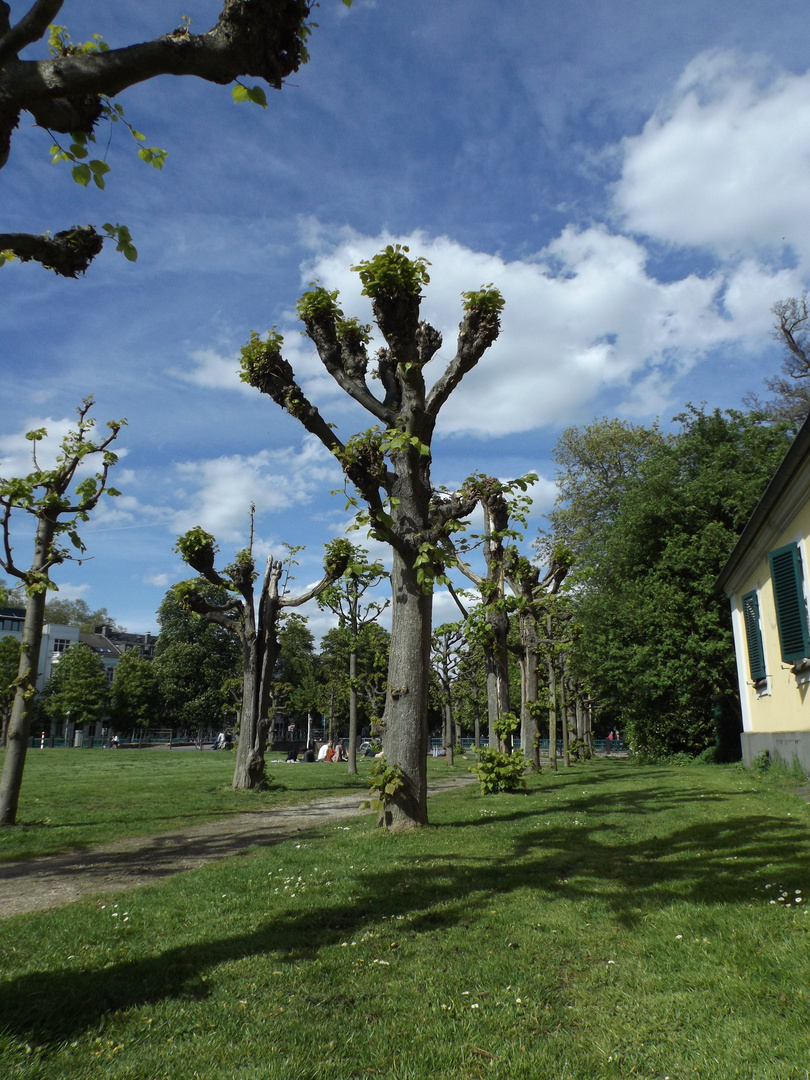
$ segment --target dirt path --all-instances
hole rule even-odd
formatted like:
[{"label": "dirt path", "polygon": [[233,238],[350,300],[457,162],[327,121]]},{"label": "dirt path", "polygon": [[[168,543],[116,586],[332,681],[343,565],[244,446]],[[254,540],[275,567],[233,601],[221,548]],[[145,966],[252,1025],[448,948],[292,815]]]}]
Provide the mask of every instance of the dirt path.
[{"label": "dirt path", "polygon": [[[356,793],[315,800],[292,808],[245,813],[214,822],[150,836],[140,836],[72,853],[0,865],[0,919],[61,906],[98,894],[132,890],[169,876],[229,857],[255,845],[264,846],[330,822],[369,813],[358,806],[363,797]],[[459,777],[437,782],[428,789],[428,795],[476,782],[474,778]]]}]

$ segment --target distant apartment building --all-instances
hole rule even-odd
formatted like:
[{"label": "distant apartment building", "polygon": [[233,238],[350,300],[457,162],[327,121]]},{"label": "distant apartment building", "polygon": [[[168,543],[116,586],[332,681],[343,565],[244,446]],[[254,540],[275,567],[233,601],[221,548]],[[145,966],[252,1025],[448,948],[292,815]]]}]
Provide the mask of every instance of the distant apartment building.
[{"label": "distant apartment building", "polygon": [[[80,640],[80,632],[77,628],[58,624],[44,624],[36,686],[38,691],[42,690],[50,678],[54,668],[68,648]],[[2,607],[0,611],[0,638],[11,635],[21,641],[25,612],[23,608]]]},{"label": "distant apartment building", "polygon": [[[86,633],[77,628],[56,624],[46,624],[44,627],[36,687],[39,692],[43,689],[65,651],[73,644],[81,643],[86,645],[102,659],[107,675],[108,683],[112,682],[118,661],[125,652],[135,649],[142,655],[150,658],[154,656],[157,634],[137,634],[114,630],[107,625],[96,627],[93,633]],[[25,611],[21,608],[5,607],[0,609],[0,638],[11,635],[21,641]]]}]

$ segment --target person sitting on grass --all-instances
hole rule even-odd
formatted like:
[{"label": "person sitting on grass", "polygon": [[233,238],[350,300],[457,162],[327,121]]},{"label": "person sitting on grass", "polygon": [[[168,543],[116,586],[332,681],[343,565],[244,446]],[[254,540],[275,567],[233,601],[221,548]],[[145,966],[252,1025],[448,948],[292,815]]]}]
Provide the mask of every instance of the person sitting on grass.
[{"label": "person sitting on grass", "polygon": [[334,753],[332,740],[329,741],[322,744],[318,752],[317,761],[331,761]]}]

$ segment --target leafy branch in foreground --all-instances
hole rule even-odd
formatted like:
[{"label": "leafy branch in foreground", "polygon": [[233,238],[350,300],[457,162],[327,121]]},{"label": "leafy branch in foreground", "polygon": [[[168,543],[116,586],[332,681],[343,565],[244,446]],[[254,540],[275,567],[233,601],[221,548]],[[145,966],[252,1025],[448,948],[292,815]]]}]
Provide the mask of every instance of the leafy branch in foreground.
[{"label": "leafy branch in foreground", "polygon": [[[223,0],[216,24],[204,34],[191,33],[189,19],[184,16],[179,27],[149,41],[113,49],[96,33],[86,42],[75,44],[64,26],[53,24],[65,0],[33,0],[27,12],[12,26],[10,3],[0,0],[0,169],[6,164],[23,111],[29,113],[35,125],[51,134],[52,161],[67,161],[76,183],[103,188],[109,167],[104,159],[89,157],[98,122],[124,123],[138,144],[146,143],[143,135],[124,120],[122,107],[111,99],[130,87],[162,75],[195,76],[222,86],[246,76],[261,79],[276,89],[309,58],[306,42],[315,24],[310,21],[311,0]],[[84,271],[100,248],[103,237],[91,226],[85,227],[86,263],[61,259],[38,236],[25,234],[27,243],[16,232],[0,235],[0,266],[13,254],[22,261],[36,261],[59,274],[73,278]],[[167,151],[141,144],[137,156],[155,168],[162,168]],[[263,89],[236,85],[234,98],[267,104]],[[25,50],[45,39],[49,56],[28,60]],[[98,241],[98,250],[90,255],[91,237]],[[70,141],[59,141],[59,134],[69,136]]]}]

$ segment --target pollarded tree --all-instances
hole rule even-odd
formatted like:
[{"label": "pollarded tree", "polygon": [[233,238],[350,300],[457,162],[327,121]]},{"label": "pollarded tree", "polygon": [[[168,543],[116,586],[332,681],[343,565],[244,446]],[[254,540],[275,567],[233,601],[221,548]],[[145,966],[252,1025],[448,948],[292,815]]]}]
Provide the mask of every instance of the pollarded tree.
[{"label": "pollarded tree", "polygon": [[[544,704],[541,700],[539,672],[541,656],[552,645],[547,637],[551,607],[570,566],[570,554],[561,543],[553,553],[548,567],[540,568],[523,556],[512,545],[506,550],[505,573],[515,597],[521,647],[521,745],[531,767],[539,771],[539,717]],[[549,739],[549,762],[556,769],[556,724],[550,724]],[[549,676],[549,691],[553,677]]]},{"label": "pollarded tree", "polygon": [[442,345],[441,333],[419,318],[422,286],[429,281],[424,258],[409,258],[407,248],[392,246],[356,267],[386,346],[376,354],[376,371],[386,396],[381,400],[371,392],[367,380],[370,327],[343,315],[336,293],[317,286],[300,298],[297,310],[325,368],[339,386],[381,424],[344,442],[297,385],[292,368],[282,355],[283,338],[273,330],[263,342],[255,333],[242,351],[242,378],[288,411],[338,459],[346,477],[367,505],[366,518],[373,536],[392,547],[392,633],[383,743],[388,763],[403,780],[387,807],[384,822],[397,830],[427,823],[427,718],[433,583],[444,580],[444,540],[475,507],[476,498],[466,492],[436,492],[431,482],[431,441],[441,408],[467,372],[473,369],[498,336],[503,298],[491,285],[463,295],[464,316],[460,325],[455,355],[429,391],[426,386],[423,370]]},{"label": "pollarded tree", "polygon": [[[497,745],[502,752],[511,753],[511,735],[503,739],[498,735],[501,717],[510,712],[509,645],[510,615],[514,608],[514,599],[507,593],[505,572],[506,542],[510,539],[522,539],[522,535],[514,529],[515,524],[525,525],[530,500],[526,495],[528,487],[537,480],[536,474],[529,474],[506,484],[491,476],[476,474],[467,481],[465,486],[478,498],[483,512],[484,532],[482,536],[473,538],[482,541],[486,573],[482,577],[467,562],[456,557],[458,568],[479,590],[481,601],[470,614],[459,604],[466,621],[467,638],[479,644],[484,654],[486,674],[489,747]],[[462,544],[463,550],[468,551],[468,545]]]},{"label": "pollarded tree", "polygon": [[251,546],[236,553],[233,562],[218,572],[215,568],[217,549],[215,538],[198,526],[178,538],[176,551],[206,582],[224,589],[227,597],[220,604],[211,600],[195,581],[180,583],[176,588],[179,601],[207,622],[222,627],[237,637],[242,647],[243,666],[240,727],[233,786],[237,790],[251,789],[265,784],[265,755],[269,707],[279,653],[278,622],[282,609],[299,606],[313,599],[344,572],[349,556],[348,541],[336,540],[327,546],[323,577],[319,583],[298,596],[286,595],[285,562],[268,558],[257,603],[254,586],[258,576]]},{"label": "pollarded tree", "polygon": [[99,722],[108,706],[108,686],[106,673],[102,659],[85,644],[75,644],[70,646],[62,656],[43,692],[45,710],[53,720],[68,721],[78,727]]},{"label": "pollarded tree", "polygon": [[[36,455],[36,446],[48,433],[43,429],[31,431],[26,436],[33,445],[33,471],[24,477],[0,479],[0,507],[2,511],[3,554],[0,558],[0,566],[24,586],[27,596],[18,675],[0,787],[0,825],[14,825],[30,729],[30,709],[35,690],[42,636],[47,590],[55,587],[50,577],[51,568],[73,557],[61,541],[67,537],[75,551],[83,554],[85,547],[78,533],[79,523],[87,520],[104,492],[112,496],[120,494],[107,485],[108,471],[118,459],[109,448],[125,421],[108,422],[110,433],[96,442],[91,438],[95,422],[90,416],[93,398],[87,398],[79,408],[77,425],[63,439],[53,468],[40,467]],[[36,522],[32,559],[26,570],[16,563],[11,541],[12,513],[16,510],[29,514]],[[101,469],[74,484],[76,473],[95,455],[100,455]]]},{"label": "pollarded tree", "polygon": [[[154,40],[112,49],[96,35],[88,43],[74,44],[63,27],[53,25],[65,0],[33,0],[26,14],[12,26],[10,4],[0,0],[0,169],[7,163],[12,137],[24,111],[32,117],[35,125],[57,135],[51,158],[71,162],[74,179],[85,186],[91,181],[103,188],[107,163],[91,156],[97,125],[124,121],[122,107],[111,100],[127,88],[162,75],[195,76],[222,86],[237,80],[233,93],[235,101],[250,100],[266,106],[266,97],[261,87],[247,87],[237,81],[244,76],[261,78],[276,89],[308,59],[306,41],[313,24],[307,22],[313,4],[308,0],[224,0],[216,25],[203,34],[192,33],[186,16],[178,28]],[[52,236],[21,233],[0,234],[0,253],[38,262],[64,276],[74,277],[85,271],[102,246],[105,233],[115,238],[119,247],[130,260],[137,256],[126,228],[106,224],[101,234],[92,226],[69,228]],[[49,55],[41,59],[21,59],[21,54],[47,36]],[[139,156],[148,163],[161,168],[166,152],[141,145]],[[70,136],[61,145],[58,135]],[[140,142],[144,137],[130,128]]]},{"label": "pollarded tree", "polygon": [[349,646],[348,661],[349,734],[348,745],[348,774],[357,774],[358,701],[358,653],[360,636],[365,626],[376,621],[389,604],[390,600],[364,600],[365,594],[388,576],[381,563],[368,563],[368,551],[360,547],[353,547],[352,557],[342,578],[324,591],[318,601],[320,607],[330,610],[337,615],[340,628],[346,632]]}]

